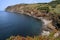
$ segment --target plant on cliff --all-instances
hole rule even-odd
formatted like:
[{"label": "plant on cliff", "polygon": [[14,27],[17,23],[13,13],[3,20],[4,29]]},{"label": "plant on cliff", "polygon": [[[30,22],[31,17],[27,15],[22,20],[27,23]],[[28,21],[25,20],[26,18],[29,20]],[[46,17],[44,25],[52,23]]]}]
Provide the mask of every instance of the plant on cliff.
[{"label": "plant on cliff", "polygon": [[52,18],[54,23],[52,24],[56,24],[54,25],[58,28],[60,28],[60,3],[59,6],[58,4],[54,10],[55,14],[51,15],[52,17],[50,18]]},{"label": "plant on cliff", "polygon": [[38,6],[37,10],[41,10],[40,11],[42,10],[43,11],[44,9],[47,14],[50,10],[48,6]]},{"label": "plant on cliff", "polygon": [[49,3],[47,3],[51,6],[53,7],[51,8],[55,8],[59,3],[60,5],[60,0],[53,0]]},{"label": "plant on cliff", "polygon": [[54,10],[55,13],[59,13],[60,15],[60,3],[59,6],[58,4]]},{"label": "plant on cliff", "polygon": [[53,20],[53,24],[58,30],[60,27],[60,14],[56,13],[52,14],[50,12],[49,17]]}]

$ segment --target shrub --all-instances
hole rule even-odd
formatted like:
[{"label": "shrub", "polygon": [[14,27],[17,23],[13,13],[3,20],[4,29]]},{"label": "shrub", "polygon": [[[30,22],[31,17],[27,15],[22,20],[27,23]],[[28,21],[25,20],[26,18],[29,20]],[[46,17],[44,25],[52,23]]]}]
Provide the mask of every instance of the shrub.
[{"label": "shrub", "polygon": [[59,6],[58,4],[54,10],[55,13],[60,13],[60,3]]},{"label": "shrub", "polygon": [[48,6],[44,7],[46,6],[40,6],[36,9],[39,10],[44,10],[48,13],[50,10]]}]

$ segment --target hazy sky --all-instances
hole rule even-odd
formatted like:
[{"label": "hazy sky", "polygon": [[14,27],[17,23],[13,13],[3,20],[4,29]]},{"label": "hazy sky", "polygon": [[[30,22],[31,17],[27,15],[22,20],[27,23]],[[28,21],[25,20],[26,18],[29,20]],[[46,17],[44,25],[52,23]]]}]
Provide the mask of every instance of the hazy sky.
[{"label": "hazy sky", "polygon": [[4,10],[7,6],[12,5],[23,3],[37,3],[48,2],[53,1],[51,0],[0,0],[0,10]]}]

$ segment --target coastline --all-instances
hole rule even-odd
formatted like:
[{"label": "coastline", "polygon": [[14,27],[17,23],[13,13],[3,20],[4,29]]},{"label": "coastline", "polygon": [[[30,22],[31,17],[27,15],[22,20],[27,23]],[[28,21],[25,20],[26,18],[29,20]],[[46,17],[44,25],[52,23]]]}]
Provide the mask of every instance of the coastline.
[{"label": "coastline", "polygon": [[[34,8],[36,7],[31,8],[33,9],[27,9],[31,7],[28,6],[26,9],[26,5],[17,5],[19,6],[15,5],[15,6],[11,6],[7,7],[5,11],[9,12],[18,13],[23,15],[27,15],[33,17],[33,18],[41,20],[43,22],[43,26],[42,29],[43,29],[41,33],[41,35],[44,35],[49,36],[49,35],[51,32],[58,33],[59,34],[58,37],[60,34],[60,33],[57,32],[59,31],[57,30],[55,25],[53,25],[53,21],[54,21],[53,19],[55,17],[51,16],[51,15],[55,14],[53,13],[48,12],[48,14],[44,9],[43,11],[35,9]],[[55,33],[54,35],[56,35]],[[48,34],[47,35],[47,33],[48,33]],[[52,17],[53,17],[53,18],[52,18]]]},{"label": "coastline", "polygon": [[[55,28],[55,26],[53,26],[53,24],[52,24],[52,20],[51,20],[45,17],[41,16],[41,14],[39,14],[39,16],[36,14],[36,15],[31,15],[35,13],[31,12],[29,14],[28,12],[20,11],[20,12],[15,12],[15,13],[18,13],[23,15],[27,15],[39,20],[38,19],[41,20],[43,22],[43,26],[42,29],[44,29],[42,30],[41,35],[44,35],[45,34],[45,35],[49,35],[50,34],[50,32],[56,32],[59,31]],[[11,11],[7,11],[7,12],[11,12]],[[44,30],[46,33],[43,32]],[[48,31],[49,33],[47,34]],[[13,10],[12,12],[14,12]],[[37,15],[37,16],[36,15]]]}]

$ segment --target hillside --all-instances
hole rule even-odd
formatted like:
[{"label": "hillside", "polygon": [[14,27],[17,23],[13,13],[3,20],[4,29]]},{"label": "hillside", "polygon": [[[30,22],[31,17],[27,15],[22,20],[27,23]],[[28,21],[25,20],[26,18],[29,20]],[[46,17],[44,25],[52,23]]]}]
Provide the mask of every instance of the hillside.
[{"label": "hillside", "polygon": [[[25,13],[24,14],[26,13],[28,15],[33,16],[33,15],[38,17],[41,16],[46,16],[44,17],[49,16],[49,19],[53,19],[54,23],[57,23],[53,25],[60,26],[59,23],[60,25],[60,20],[59,22],[60,18],[60,5],[58,1],[53,1],[49,3],[43,3],[31,4],[19,4],[11,6],[8,6],[6,9],[6,11],[10,12],[23,13],[21,14]],[[54,17],[53,18],[53,16],[54,16]]]},{"label": "hillside", "polygon": [[[40,20],[44,21],[44,20],[48,21],[48,22],[51,21],[49,24],[45,25],[48,26],[46,28],[51,29],[49,31],[55,32],[54,33],[57,33],[59,31],[60,32],[60,3],[59,0],[58,1],[53,1],[48,3],[36,3],[36,4],[17,4],[12,6],[8,6],[5,11],[9,12],[20,13],[21,14],[27,15]],[[46,30],[44,25],[44,29]],[[42,17],[43,19],[40,18]],[[43,19],[45,19],[43,20]],[[60,33],[59,34],[60,35]],[[52,21],[51,20],[52,20]],[[50,40],[50,39],[49,39]],[[53,39],[52,40],[53,40]],[[59,40],[60,40],[60,39]]]}]

